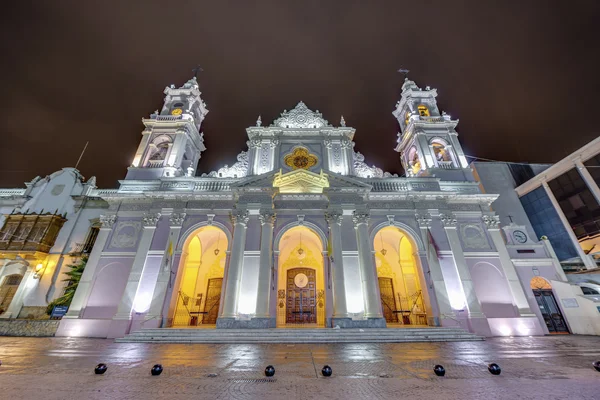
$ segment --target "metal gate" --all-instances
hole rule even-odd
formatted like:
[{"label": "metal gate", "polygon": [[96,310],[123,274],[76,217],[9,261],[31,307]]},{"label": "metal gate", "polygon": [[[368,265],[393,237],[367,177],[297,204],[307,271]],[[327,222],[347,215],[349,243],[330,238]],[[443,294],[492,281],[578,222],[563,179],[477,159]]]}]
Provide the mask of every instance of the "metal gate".
[{"label": "metal gate", "polygon": [[220,303],[221,293],[223,278],[211,278],[208,282],[206,294],[198,293],[196,297],[191,297],[181,291],[178,294],[178,298],[175,312],[171,326],[197,326],[201,324],[216,324]]},{"label": "metal gate", "polygon": [[204,316],[202,322],[204,324],[215,324],[218,316],[218,312],[220,304],[221,292],[223,278],[213,278],[209,280],[206,293],[206,299],[204,307]]},{"label": "metal gate", "polygon": [[568,329],[561,312],[551,290],[543,289],[533,289],[534,295],[549,332],[552,333],[569,333]]},{"label": "metal gate", "polygon": [[391,278],[387,278],[379,277],[378,279],[379,283],[383,315],[388,323],[398,323],[397,308],[396,304],[393,284],[393,280]]},{"label": "metal gate", "polygon": [[316,275],[315,270],[307,268],[294,268],[287,271],[287,282],[286,287],[287,291],[286,302],[286,324],[317,324],[316,305],[317,294],[316,285]]}]

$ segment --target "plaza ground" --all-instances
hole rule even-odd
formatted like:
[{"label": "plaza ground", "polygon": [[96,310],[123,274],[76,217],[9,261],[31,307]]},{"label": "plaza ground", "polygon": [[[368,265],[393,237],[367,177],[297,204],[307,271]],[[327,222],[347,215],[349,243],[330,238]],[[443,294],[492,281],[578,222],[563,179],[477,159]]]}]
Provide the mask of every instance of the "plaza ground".
[{"label": "plaza ground", "polygon": [[[593,361],[600,360],[600,337],[564,335],[548,337],[490,339],[482,342],[376,344],[217,345],[149,344],[115,343],[111,340],[70,338],[22,338],[0,337],[0,398],[7,399],[167,399],[405,399],[600,399],[600,372],[596,372],[591,365]],[[503,370],[500,376],[490,376],[486,365],[491,362],[497,362]],[[432,366],[438,363],[444,365],[448,373],[442,378],[433,375]],[[274,380],[266,380],[262,371],[269,363],[276,367]],[[163,375],[156,377],[149,375],[150,367],[159,362],[164,366]],[[94,375],[94,366],[101,361],[109,365],[106,375]],[[325,363],[333,367],[333,377],[323,378],[319,373]]]}]

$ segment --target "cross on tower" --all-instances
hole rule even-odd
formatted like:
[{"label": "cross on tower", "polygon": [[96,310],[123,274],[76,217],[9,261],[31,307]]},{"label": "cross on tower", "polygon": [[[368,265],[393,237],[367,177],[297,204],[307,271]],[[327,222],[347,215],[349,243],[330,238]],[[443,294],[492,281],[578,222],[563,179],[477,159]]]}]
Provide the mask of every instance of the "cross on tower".
[{"label": "cross on tower", "polygon": [[192,69],[193,74],[194,72],[194,77],[197,78],[199,72],[203,72],[203,70],[198,64],[196,67]]},{"label": "cross on tower", "polygon": [[513,222],[513,216],[509,215],[506,216],[509,218],[511,225]]}]

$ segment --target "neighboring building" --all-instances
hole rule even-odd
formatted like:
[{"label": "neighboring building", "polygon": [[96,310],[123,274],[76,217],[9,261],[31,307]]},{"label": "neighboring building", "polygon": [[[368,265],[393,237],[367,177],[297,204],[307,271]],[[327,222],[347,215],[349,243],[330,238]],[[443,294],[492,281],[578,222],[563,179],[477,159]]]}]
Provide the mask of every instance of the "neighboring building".
[{"label": "neighboring building", "polygon": [[17,318],[40,319],[46,318],[46,307],[54,299],[62,295],[66,282],[64,273],[70,270],[66,266],[77,261],[77,259],[91,252],[99,227],[98,217],[105,211],[108,203],[90,193],[95,192],[95,177],[86,182],[75,168],[65,168],[44,178],[37,177],[26,185],[26,189],[0,189],[0,319],[12,319]]}]

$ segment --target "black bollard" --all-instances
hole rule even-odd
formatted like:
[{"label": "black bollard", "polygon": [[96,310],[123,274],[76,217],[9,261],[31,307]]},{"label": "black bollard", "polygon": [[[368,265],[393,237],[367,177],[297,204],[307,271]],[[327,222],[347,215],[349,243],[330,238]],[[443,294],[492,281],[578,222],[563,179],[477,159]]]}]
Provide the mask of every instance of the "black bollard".
[{"label": "black bollard", "polygon": [[596,371],[600,372],[600,361],[597,361],[592,364]]},{"label": "black bollard", "polygon": [[96,375],[97,374],[101,374],[100,375],[104,374],[107,370],[107,365],[103,363],[101,363],[96,366],[94,371]]},{"label": "black bollard", "polygon": [[495,363],[492,363],[488,365],[488,369],[491,374],[494,375],[500,375],[501,371],[501,369],[499,365]]},{"label": "black bollard", "polygon": [[270,377],[274,376],[275,372],[275,369],[272,365],[268,365],[265,369],[265,376]]},{"label": "black bollard", "polygon": [[325,365],[322,369],[322,375],[325,377],[330,377],[332,374],[332,369],[329,365]]},{"label": "black bollard", "polygon": [[151,375],[156,376],[160,375],[163,371],[163,368],[161,364],[155,364],[151,369]]},{"label": "black bollard", "polygon": [[445,375],[445,368],[441,365],[435,365],[433,370],[436,375],[441,377]]}]

